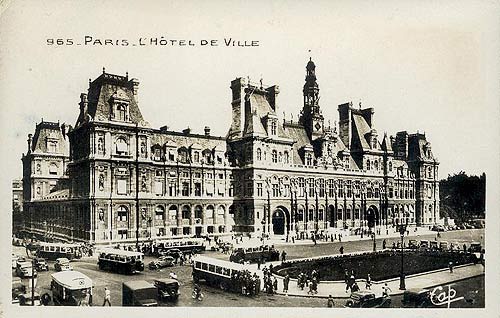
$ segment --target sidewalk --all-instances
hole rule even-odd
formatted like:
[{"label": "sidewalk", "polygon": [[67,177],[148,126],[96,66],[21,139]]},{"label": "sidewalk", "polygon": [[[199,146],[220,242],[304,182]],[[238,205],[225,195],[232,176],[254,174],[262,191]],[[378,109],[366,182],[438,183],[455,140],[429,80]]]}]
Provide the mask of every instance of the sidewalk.
[{"label": "sidewalk", "polygon": [[[464,265],[455,267],[453,274],[447,269],[438,270],[421,274],[410,275],[406,277],[405,281],[406,285],[406,289],[417,288],[427,288],[442,285],[461,280],[477,276],[484,275],[484,268],[481,264],[472,265]],[[287,296],[310,297],[314,297],[327,298],[330,294],[335,298],[349,298],[351,292],[346,292],[346,284],[342,281],[329,281],[321,282],[318,286],[318,294],[312,295],[307,293],[307,287],[302,290],[298,288],[296,279],[290,279],[289,287]],[[373,281],[371,291],[378,295],[382,295],[382,286],[387,282],[388,286],[392,291],[389,295],[399,295],[405,291],[399,290],[399,277],[391,279],[377,282]],[[283,277],[274,275],[278,280],[278,294],[284,295],[283,291]],[[248,270],[256,271],[262,281],[263,277],[262,271],[257,270],[256,264],[250,264]],[[365,279],[355,279],[361,290],[365,290]],[[274,266],[280,264],[280,262],[270,262]],[[269,262],[265,264],[269,267]]]}]

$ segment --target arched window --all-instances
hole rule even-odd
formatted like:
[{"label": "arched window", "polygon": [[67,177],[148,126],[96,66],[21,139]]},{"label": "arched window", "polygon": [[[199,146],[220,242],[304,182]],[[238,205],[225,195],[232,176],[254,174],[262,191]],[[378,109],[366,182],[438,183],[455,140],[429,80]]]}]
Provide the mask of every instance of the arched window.
[{"label": "arched window", "polygon": [[140,148],[140,154],[142,158],[146,158],[147,156],[147,146],[145,141],[141,141]]},{"label": "arched window", "polygon": [[258,161],[262,160],[262,150],[259,148],[257,148],[257,160],[260,160]]},{"label": "arched window", "polygon": [[118,137],[116,141],[116,154],[121,155],[127,155],[128,153],[128,145],[126,139],[122,137]]},{"label": "arched window", "polygon": [[277,124],[275,120],[274,119],[271,123],[271,135],[275,136],[276,134],[277,136]]},{"label": "arched window", "polygon": [[119,206],[117,212],[118,221],[127,221],[128,217],[128,209],[127,207],[122,205],[123,206]]},{"label": "arched window", "polygon": [[175,223],[177,219],[177,206],[175,205],[171,205],[169,209],[169,219],[171,223],[175,224]]},{"label": "arched window", "polygon": [[197,205],[194,210],[195,212],[195,218],[201,219],[203,216],[203,210],[202,206],[198,205]]},{"label": "arched window", "polygon": [[224,218],[225,216],[225,207],[222,205],[220,205],[217,209],[217,214],[218,218]]},{"label": "arched window", "polygon": [[57,164],[53,163],[51,163],[49,167],[49,174],[52,175],[57,175],[58,173],[58,168]]},{"label": "arched window", "polygon": [[303,221],[304,219],[304,211],[303,207],[299,207],[297,215],[297,221]]},{"label": "arched window", "polygon": [[274,150],[272,152],[272,161],[273,163],[277,163],[277,152],[278,151]]},{"label": "arched window", "polygon": [[155,219],[158,220],[164,220],[165,216],[165,210],[163,206],[159,205],[155,208]]},{"label": "arched window", "polygon": [[209,218],[215,218],[214,210],[214,206],[212,205],[208,205],[206,208],[206,216]]},{"label": "arched window", "polygon": [[162,150],[160,145],[154,145],[152,150],[153,160],[158,161],[160,161],[162,158]]},{"label": "arched window", "polygon": [[209,149],[205,149],[202,153],[204,161],[206,162],[204,163],[211,164],[212,162],[212,154],[210,150]]},{"label": "arched window", "polygon": [[127,106],[125,105],[117,105],[117,120],[124,121],[128,120],[127,119]]},{"label": "arched window", "polygon": [[378,160],[375,160],[374,165],[374,169],[377,170],[378,170]]},{"label": "arched window", "polygon": [[283,162],[283,156],[281,152],[279,152],[278,155],[278,162],[281,163]]},{"label": "arched window", "polygon": [[184,205],[182,208],[182,218],[185,219],[190,219],[191,214],[191,210],[189,206],[188,205]]},{"label": "arched window", "polygon": [[289,163],[289,155],[288,151],[285,151],[284,154],[284,163],[287,164]]}]

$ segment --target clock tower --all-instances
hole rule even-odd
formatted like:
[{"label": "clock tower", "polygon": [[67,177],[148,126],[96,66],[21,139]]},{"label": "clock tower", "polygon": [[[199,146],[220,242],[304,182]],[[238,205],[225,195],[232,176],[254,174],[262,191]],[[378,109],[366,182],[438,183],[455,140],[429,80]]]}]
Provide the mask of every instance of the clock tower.
[{"label": "clock tower", "polygon": [[311,141],[318,139],[324,135],[324,119],[319,106],[319,88],[315,72],[316,67],[314,63],[311,59],[307,62],[305,83],[303,89],[303,107],[300,119],[306,130]]}]

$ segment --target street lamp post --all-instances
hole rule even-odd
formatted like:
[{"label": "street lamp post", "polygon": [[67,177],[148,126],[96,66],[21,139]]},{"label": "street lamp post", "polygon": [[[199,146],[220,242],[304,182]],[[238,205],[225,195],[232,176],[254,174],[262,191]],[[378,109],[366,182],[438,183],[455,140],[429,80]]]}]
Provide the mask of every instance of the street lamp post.
[{"label": "street lamp post", "polygon": [[400,281],[400,285],[399,289],[401,290],[405,290],[406,288],[405,283],[404,264],[404,235],[407,229],[408,221],[409,220],[406,220],[406,224],[403,224],[399,225],[399,230],[401,238],[401,266]]},{"label": "street lamp post", "polygon": [[148,222],[149,234],[149,240],[151,240],[152,234],[152,220],[150,216],[147,221]]}]

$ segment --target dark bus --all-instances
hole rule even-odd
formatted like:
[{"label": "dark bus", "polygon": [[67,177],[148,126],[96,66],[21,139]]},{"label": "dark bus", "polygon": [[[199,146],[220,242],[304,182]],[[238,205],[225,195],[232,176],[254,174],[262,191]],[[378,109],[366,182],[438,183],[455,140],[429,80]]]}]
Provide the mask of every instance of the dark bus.
[{"label": "dark bus", "polygon": [[279,260],[279,252],[272,246],[259,246],[261,247],[239,248],[235,249],[232,253],[229,258],[231,262],[242,263],[247,261],[251,263],[255,263],[260,260],[264,262],[267,261],[275,261]]},{"label": "dark bus", "polygon": [[80,250],[80,246],[77,244],[60,243],[56,243],[38,242],[40,243],[31,244],[25,248],[29,250],[36,253],[36,257],[43,258],[50,260],[55,260],[58,258],[66,258],[70,260],[77,259],[82,257]]},{"label": "dark bus", "polygon": [[100,251],[98,259],[98,263],[99,269],[104,270],[110,271],[122,274],[132,274],[144,270],[144,261],[143,263],[144,253],[108,248],[110,249],[104,249]]},{"label": "dark bus", "polygon": [[192,270],[193,280],[196,283],[203,281],[208,285],[217,287],[223,290],[238,292],[240,292],[242,287],[246,282],[240,279],[244,275],[250,276],[255,273],[250,273],[246,266],[242,264],[216,259],[198,255],[193,260]]},{"label": "dark bus", "polygon": [[203,252],[206,248],[202,239],[193,239],[189,240],[180,240],[166,241],[157,243],[156,248],[156,255],[165,254],[168,250],[173,249],[177,249],[184,253],[192,253],[194,254]]}]

